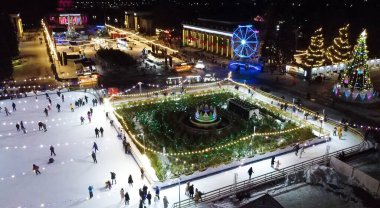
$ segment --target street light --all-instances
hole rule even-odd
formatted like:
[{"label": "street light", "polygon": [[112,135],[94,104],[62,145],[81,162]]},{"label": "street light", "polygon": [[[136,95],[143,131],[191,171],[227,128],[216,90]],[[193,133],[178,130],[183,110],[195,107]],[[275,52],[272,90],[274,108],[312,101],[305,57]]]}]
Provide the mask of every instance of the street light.
[{"label": "street light", "polygon": [[142,93],[142,89],[141,86],[143,83],[142,82],[138,82],[140,94]]},{"label": "street light", "polygon": [[178,181],[178,191],[179,203],[179,207],[181,207],[181,203],[180,205],[181,202],[180,195],[180,185],[181,179],[179,176]]},{"label": "street light", "polygon": [[144,147],[144,154],[146,154],[146,149],[145,142],[145,138],[144,133],[141,133],[137,135],[140,136],[141,135],[143,139]]},{"label": "street light", "polygon": [[253,141],[255,134],[256,127],[254,125],[254,133],[252,137],[251,138],[251,157],[253,154]]},{"label": "street light", "polygon": [[292,119],[293,111],[295,99],[293,97],[292,102],[291,115],[291,121]]}]

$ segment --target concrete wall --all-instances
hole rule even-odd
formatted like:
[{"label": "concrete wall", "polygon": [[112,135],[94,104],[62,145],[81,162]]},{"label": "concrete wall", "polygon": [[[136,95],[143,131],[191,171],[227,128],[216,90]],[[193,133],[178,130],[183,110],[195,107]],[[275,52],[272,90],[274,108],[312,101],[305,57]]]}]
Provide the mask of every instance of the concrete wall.
[{"label": "concrete wall", "polygon": [[330,166],[334,168],[337,172],[349,178],[352,178],[359,187],[362,187],[376,198],[380,198],[380,181],[368,175],[362,171],[334,157],[331,157],[330,162]]}]

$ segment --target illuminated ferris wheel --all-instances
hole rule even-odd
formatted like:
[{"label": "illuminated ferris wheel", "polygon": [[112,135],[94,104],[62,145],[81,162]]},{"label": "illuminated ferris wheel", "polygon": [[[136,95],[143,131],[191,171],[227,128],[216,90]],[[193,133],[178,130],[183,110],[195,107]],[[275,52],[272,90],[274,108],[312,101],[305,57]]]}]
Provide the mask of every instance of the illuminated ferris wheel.
[{"label": "illuminated ferris wheel", "polygon": [[245,58],[251,58],[256,54],[259,44],[258,38],[257,35],[257,31],[255,31],[252,25],[243,25],[245,26],[240,26],[233,32],[232,39],[232,43],[233,51],[235,55],[235,57],[247,59]]}]

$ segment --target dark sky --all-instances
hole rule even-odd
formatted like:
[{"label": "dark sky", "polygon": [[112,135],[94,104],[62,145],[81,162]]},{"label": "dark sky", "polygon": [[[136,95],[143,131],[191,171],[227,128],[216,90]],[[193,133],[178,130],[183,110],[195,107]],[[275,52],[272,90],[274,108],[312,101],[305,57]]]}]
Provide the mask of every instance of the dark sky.
[{"label": "dark sky", "polygon": [[56,0],[1,0],[0,10],[2,10],[11,13],[21,13],[24,22],[26,21],[28,24],[28,20],[35,21],[40,19],[50,11],[55,11],[56,5]]}]

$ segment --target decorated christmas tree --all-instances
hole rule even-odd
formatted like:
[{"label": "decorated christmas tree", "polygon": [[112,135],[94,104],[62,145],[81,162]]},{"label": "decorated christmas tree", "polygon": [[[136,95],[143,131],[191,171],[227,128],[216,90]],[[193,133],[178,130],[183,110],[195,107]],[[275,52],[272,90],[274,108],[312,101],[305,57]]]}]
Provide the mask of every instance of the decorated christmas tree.
[{"label": "decorated christmas tree", "polygon": [[369,68],[367,63],[368,59],[368,54],[366,42],[367,34],[365,29],[361,34],[354,49],[353,54],[353,59],[349,63],[341,78],[337,87],[343,93],[346,98],[352,97],[353,100],[356,100],[359,94],[361,100],[366,100],[364,99],[370,100],[373,96],[373,86],[369,74]]},{"label": "decorated christmas tree", "polygon": [[319,29],[315,31],[313,36],[311,38],[311,42],[306,52],[306,54],[303,60],[303,64],[306,68],[310,68],[322,66],[324,64],[325,60],[324,56],[325,54],[324,44],[324,40],[322,32],[322,28],[319,28]]},{"label": "decorated christmas tree", "polygon": [[348,31],[349,25],[346,25],[346,26],[339,29],[339,36],[335,38],[334,39],[332,45],[327,49],[326,54],[327,58],[331,63],[335,65],[336,64],[347,62],[351,59],[352,55],[351,50],[351,45],[349,44]]}]

